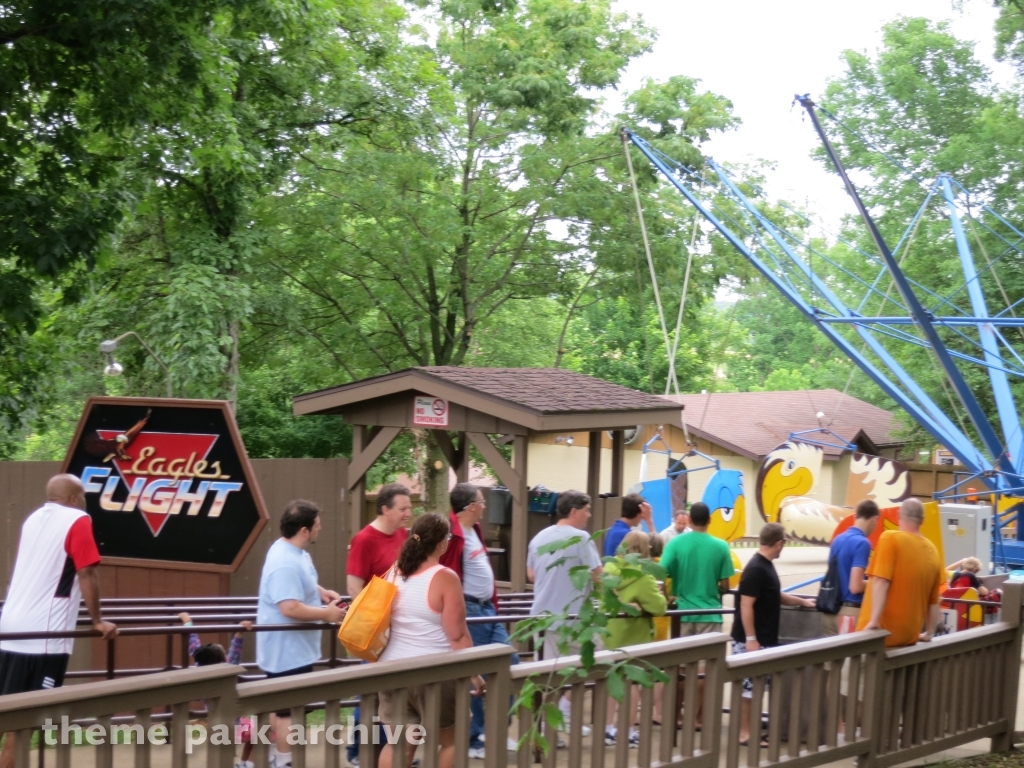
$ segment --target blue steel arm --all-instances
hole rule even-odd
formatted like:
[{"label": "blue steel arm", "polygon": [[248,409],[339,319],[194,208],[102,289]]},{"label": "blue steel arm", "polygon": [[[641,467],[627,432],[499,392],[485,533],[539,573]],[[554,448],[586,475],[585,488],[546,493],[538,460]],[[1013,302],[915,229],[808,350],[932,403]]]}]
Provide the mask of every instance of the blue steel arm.
[{"label": "blue steel arm", "polygon": [[978,320],[976,327],[984,353],[994,397],[1002,429],[1004,442],[1015,471],[1019,472],[1021,468],[1021,426],[1007,376],[1002,369],[1003,362],[993,324],[988,318],[988,308],[966,235],[963,228],[949,176],[944,174],[940,180],[943,195],[947,203],[949,215],[973,313]]},{"label": "blue steel arm", "polygon": [[[895,376],[898,381],[902,381],[916,401],[917,412],[928,419],[945,438],[939,441],[948,446],[957,445],[959,450],[974,455],[974,463],[978,464],[985,461],[970,442],[938,406],[888,352],[866,326],[856,325],[855,330]],[[848,316],[853,314],[825,283],[816,276],[808,264],[786,243],[772,223],[749,201],[713,160],[709,163],[740,204],[751,210],[762,226],[783,250],[791,261],[829,304],[841,315]],[[866,361],[859,352],[852,360],[866,371]],[[819,329],[824,323],[818,322]]]},{"label": "blue steel arm", "polygon": [[[844,353],[853,361],[884,391],[911,414],[914,419],[939,442],[947,447],[970,471],[979,472],[992,468],[989,463],[945,416],[941,415],[952,429],[944,427],[938,418],[933,418],[859,352],[855,345],[824,322],[804,300],[756,255],[718,218],[688,186],[681,181],[643,139],[627,131],[628,136],[634,144],[720,233],[737,250],[809,320]],[[909,386],[917,386],[881,345],[876,343],[880,355],[893,372]],[[871,335],[864,333],[866,341]]]},{"label": "blue steel arm", "polygon": [[835,150],[832,146],[816,114],[813,101],[806,95],[797,99],[807,112],[829,158],[842,180],[885,263],[911,315],[916,319],[954,390],[964,407],[982,443],[997,465],[1006,472],[1014,472],[1014,468],[1008,457],[1003,445],[966,380],[954,362],[939,335],[929,315],[916,296],[848,176]]},{"label": "blue steel arm", "polygon": [[[996,327],[1024,327],[1024,317],[1002,318],[994,318],[986,316],[934,316],[933,321],[936,325],[949,326],[976,326],[980,324],[987,324]],[[852,315],[848,317],[826,317],[829,321],[837,323],[872,323],[896,325],[916,325],[916,321],[912,318],[901,316],[874,316]]]}]

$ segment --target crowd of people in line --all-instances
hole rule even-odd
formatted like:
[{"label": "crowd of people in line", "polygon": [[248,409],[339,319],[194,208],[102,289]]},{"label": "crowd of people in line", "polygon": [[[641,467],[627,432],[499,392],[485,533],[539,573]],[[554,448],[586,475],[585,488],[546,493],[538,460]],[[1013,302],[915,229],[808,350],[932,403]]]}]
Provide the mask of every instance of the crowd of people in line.
[{"label": "crowd of people in line", "polygon": [[[527,577],[533,584],[531,615],[559,617],[545,633],[540,650],[545,659],[579,652],[579,646],[558,629],[578,613],[591,592],[572,579],[573,568],[589,568],[594,584],[607,574],[620,577],[615,588],[620,602],[639,608],[638,614],[608,620],[607,646],[623,647],[668,637],[665,614],[670,604],[690,612],[679,617],[682,637],[720,631],[723,621],[722,597],[735,573],[729,544],[707,533],[711,511],[701,502],[675,514],[671,526],[655,533],[650,505],[637,493],[623,497],[621,517],[605,532],[601,554],[587,530],[591,514],[591,497],[575,490],[559,494],[554,524],[540,531],[528,544]],[[510,641],[504,622],[466,624],[466,616],[497,616],[496,584],[480,522],[487,506],[481,488],[462,482],[450,491],[450,514],[426,513],[413,518],[410,489],[398,484],[385,485],[377,494],[375,519],[352,538],[347,564],[347,593],[354,599],[374,577],[390,578],[396,586],[389,638],[381,662]],[[883,532],[873,555],[869,538],[878,522],[879,508],[870,500],[857,505],[854,524],[832,542],[830,553],[842,598],[838,613],[826,615],[826,633],[879,628],[887,630],[886,646],[908,645],[932,638],[939,616],[939,590],[946,577],[935,548],[920,532],[924,509],[917,499],[907,499],[900,509],[899,530]],[[79,602],[83,597],[94,627],[105,638],[113,637],[118,629],[101,617],[96,567],[100,562],[80,480],[72,475],[57,475],[47,483],[47,503],[26,519],[0,624],[0,633],[76,629]],[[257,624],[343,621],[348,607],[337,592],[321,586],[309,551],[322,529],[320,510],[311,501],[291,501],[279,520],[280,536],[267,551],[259,586]],[[734,655],[779,645],[781,606],[815,607],[814,601],[783,592],[774,564],[787,544],[783,526],[768,522],[760,531],[758,549],[742,570],[731,634]],[[61,686],[73,643],[70,639],[0,641],[0,695]],[[270,679],[307,673],[320,658],[322,633],[317,628],[257,633],[256,662]],[[454,764],[455,681],[441,689],[439,766],[449,768]],[[378,696],[381,722],[422,722],[426,690],[409,687],[403,713],[395,712],[395,699],[385,691]],[[470,716],[470,758],[485,756],[483,680],[474,677]],[[291,746],[287,741],[290,711],[275,713],[271,768],[291,768]],[[219,645],[189,644],[197,665],[240,659],[241,633],[226,653]],[[657,560],[666,575],[662,581],[628,566],[633,556]],[[753,685],[744,683],[741,741],[746,741]],[[13,766],[13,737],[9,734],[0,757],[0,768]],[[618,740],[612,703],[603,740],[610,745]],[[384,746],[380,768],[391,768],[393,746]],[[351,744],[348,764],[359,768],[358,744]],[[633,746],[639,739],[634,729],[627,738]],[[568,723],[568,701],[559,703]],[[239,768],[252,767],[244,753]]]}]

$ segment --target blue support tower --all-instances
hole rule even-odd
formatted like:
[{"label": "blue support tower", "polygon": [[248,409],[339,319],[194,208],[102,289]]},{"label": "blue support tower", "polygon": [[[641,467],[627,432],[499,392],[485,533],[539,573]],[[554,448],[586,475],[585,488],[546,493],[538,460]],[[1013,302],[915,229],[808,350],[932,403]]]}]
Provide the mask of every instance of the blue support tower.
[{"label": "blue support tower", "polygon": [[[1024,436],[1010,385],[1011,377],[1024,378],[1024,358],[1004,337],[999,328],[1024,327],[1024,319],[1013,316],[1014,305],[993,315],[986,302],[983,281],[994,262],[979,271],[974,262],[956,189],[967,192],[948,175],[940,175],[928,190],[926,199],[911,224],[915,225],[933,198],[944,200],[965,283],[946,295],[907,277],[845,171],[820,122],[813,102],[805,96],[797,98],[807,111],[831,161],[845,185],[878,252],[874,255],[843,239],[864,261],[854,267],[831,260],[808,240],[773,222],[728,171],[710,159],[707,164],[710,173],[684,166],[659,152],[640,136],[624,128],[622,133],[755,269],[940,444],[949,449],[981,485],[994,492],[1021,495],[1024,488]],[[969,423],[970,432],[940,407],[890,350],[896,342],[927,349],[933,356]],[[997,431],[960,366],[970,364],[986,367],[999,427]],[[1003,255],[1013,250],[1023,255],[1024,235],[993,211],[980,206],[1001,228],[1012,231],[1012,241],[984,223],[986,231],[1007,245]],[[1018,525],[1018,541],[997,541],[1000,561],[1024,566],[1024,525]],[[826,279],[812,267],[819,256],[842,280]],[[898,293],[898,300],[879,290],[879,283],[887,276]],[[861,313],[872,296],[882,300],[875,314]],[[867,289],[859,301],[850,300],[851,285]],[[958,306],[957,294],[966,293],[969,307]],[[895,250],[907,247],[910,226]],[[865,270],[877,270],[873,277],[859,274]],[[945,495],[955,498],[956,488]]]}]

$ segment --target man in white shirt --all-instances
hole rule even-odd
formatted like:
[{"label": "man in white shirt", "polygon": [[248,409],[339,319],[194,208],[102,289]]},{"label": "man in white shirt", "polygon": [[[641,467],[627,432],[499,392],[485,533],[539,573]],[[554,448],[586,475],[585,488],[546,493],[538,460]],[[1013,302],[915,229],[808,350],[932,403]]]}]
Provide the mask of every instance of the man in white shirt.
[{"label": "man in white shirt", "polygon": [[[574,585],[570,573],[573,567],[583,566],[589,568],[595,581],[599,578],[602,571],[602,562],[595,545],[586,529],[591,513],[591,500],[588,494],[573,490],[560,493],[556,509],[557,523],[540,531],[530,542],[528,548],[527,577],[534,585],[534,598],[530,613],[535,616],[546,613],[575,615],[591,591],[589,587],[581,590]],[[556,622],[546,632],[543,647],[543,659],[552,659],[559,656],[557,630],[561,622]],[[563,548],[551,552],[540,552],[544,547],[563,541]],[[567,650],[569,654],[579,653],[579,649],[571,644]]]},{"label": "man in white shirt", "polygon": [[691,530],[689,515],[685,509],[677,509],[674,514],[673,523],[658,534],[666,545],[673,537]]},{"label": "man in white shirt", "polygon": [[[482,528],[480,524],[486,505],[482,490],[469,483],[459,483],[450,491],[451,515],[451,541],[440,562],[457,573],[462,581],[467,617],[493,617],[497,615],[495,581]],[[469,757],[484,759],[484,711],[482,698],[471,698],[471,723]],[[506,624],[500,623],[470,623],[468,627],[475,646],[509,642]],[[516,740],[509,738],[508,749],[515,751]],[[518,655],[513,654],[511,663],[518,664]]]},{"label": "man in white shirt", "polygon": [[[83,597],[94,628],[105,640],[117,635],[117,626],[102,619],[100,609],[99,577],[95,569],[101,559],[93,534],[91,518],[86,512],[85,490],[78,477],[64,474],[51,477],[46,486],[47,503],[29,515],[22,527],[14,569],[0,620],[0,633],[76,630],[80,603]],[[6,640],[0,643],[0,695],[54,688],[62,686],[73,644],[73,638],[48,638],[27,640]],[[8,733],[0,759],[1,768],[12,768],[14,761],[14,733]]]}]

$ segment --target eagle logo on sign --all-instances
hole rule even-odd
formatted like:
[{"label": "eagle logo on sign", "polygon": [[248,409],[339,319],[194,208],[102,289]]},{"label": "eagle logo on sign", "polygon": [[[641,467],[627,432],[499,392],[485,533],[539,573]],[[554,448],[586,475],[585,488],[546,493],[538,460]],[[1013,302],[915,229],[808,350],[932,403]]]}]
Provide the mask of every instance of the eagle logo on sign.
[{"label": "eagle logo on sign", "polygon": [[[100,508],[109,512],[140,512],[153,536],[159,535],[171,515],[198,515],[208,496],[213,494],[213,502],[207,517],[215,518],[221,514],[229,494],[241,490],[243,483],[230,482],[231,476],[223,473],[219,461],[208,462],[207,458],[219,437],[215,434],[172,433],[142,431],[151,411],[127,431],[99,429],[84,439],[83,445],[90,454],[103,457],[103,463],[111,463],[116,470],[116,474],[103,467],[87,467],[82,478],[87,493],[100,493]],[[122,502],[113,500],[122,482],[128,490],[128,497]]]},{"label": "eagle logo on sign", "polygon": [[61,469],[80,478],[84,486],[87,512],[92,519],[94,534],[104,564],[235,573],[270,518],[229,402],[223,401],[157,398],[94,397],[88,398]]}]

